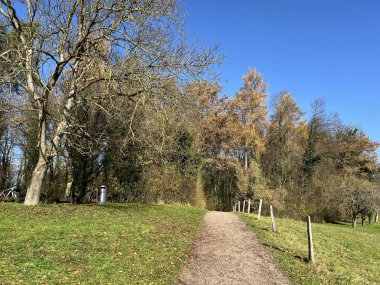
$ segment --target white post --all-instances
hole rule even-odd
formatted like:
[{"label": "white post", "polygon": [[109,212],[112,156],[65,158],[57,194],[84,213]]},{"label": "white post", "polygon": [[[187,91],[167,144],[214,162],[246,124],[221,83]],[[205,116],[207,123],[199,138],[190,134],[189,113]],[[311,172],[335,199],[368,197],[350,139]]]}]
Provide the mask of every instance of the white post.
[{"label": "white post", "polygon": [[238,206],[239,212],[241,212],[240,201],[238,201]]},{"label": "white post", "polygon": [[248,202],[248,206],[247,213],[250,214],[251,203],[251,199],[249,199]]},{"label": "white post", "polygon": [[262,199],[260,199],[258,213],[258,219],[260,219],[262,206]]},{"label": "white post", "polygon": [[376,212],[375,219],[375,223],[378,223],[379,214],[377,213]]},{"label": "white post", "polygon": [[243,205],[243,211],[242,211],[244,214],[245,210],[246,200],[244,200]]},{"label": "white post", "polygon": [[272,231],[275,232],[276,232],[276,228],[273,212],[273,208],[271,204],[270,206],[270,212],[272,223]]},{"label": "white post", "polygon": [[314,255],[314,251],[312,237],[311,223],[311,219],[309,215],[307,218],[307,230],[308,238],[309,256],[309,261],[313,263],[314,263],[315,259]]}]

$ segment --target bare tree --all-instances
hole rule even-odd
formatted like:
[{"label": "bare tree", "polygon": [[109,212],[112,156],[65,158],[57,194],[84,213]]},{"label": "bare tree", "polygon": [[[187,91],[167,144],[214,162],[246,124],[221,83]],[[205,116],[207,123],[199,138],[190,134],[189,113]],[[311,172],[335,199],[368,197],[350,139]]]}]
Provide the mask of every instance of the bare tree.
[{"label": "bare tree", "polygon": [[[376,203],[375,203],[377,191],[374,187],[374,185],[367,181],[354,178],[350,178],[343,184],[342,194],[345,198],[347,208],[352,219],[352,227],[356,227],[356,221],[358,216],[361,215],[364,220],[367,215],[368,211],[375,207]],[[361,223],[364,225],[364,222]]]}]

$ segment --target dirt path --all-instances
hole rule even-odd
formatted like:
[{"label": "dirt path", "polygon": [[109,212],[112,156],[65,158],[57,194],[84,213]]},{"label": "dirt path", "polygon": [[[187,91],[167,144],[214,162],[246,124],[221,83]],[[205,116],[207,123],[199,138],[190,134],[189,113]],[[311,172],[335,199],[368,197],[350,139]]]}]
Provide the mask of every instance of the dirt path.
[{"label": "dirt path", "polygon": [[201,284],[240,284],[290,284],[287,280],[274,264],[271,256],[264,247],[259,242],[255,235],[239,217],[231,213],[215,212],[208,212],[205,217],[203,226],[195,242],[190,258],[185,266],[179,279],[178,284],[194,285]]}]

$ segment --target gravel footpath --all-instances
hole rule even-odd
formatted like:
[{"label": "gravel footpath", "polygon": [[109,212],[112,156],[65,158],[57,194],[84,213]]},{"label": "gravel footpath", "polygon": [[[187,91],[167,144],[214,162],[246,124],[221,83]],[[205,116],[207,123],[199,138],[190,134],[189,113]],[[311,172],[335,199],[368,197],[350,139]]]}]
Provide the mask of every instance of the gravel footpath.
[{"label": "gravel footpath", "polygon": [[189,259],[184,267],[177,284],[182,285],[213,284],[240,284],[290,284],[274,263],[273,259],[269,252],[259,242],[256,236],[240,218],[234,214],[222,212],[208,212],[205,216],[203,225],[196,239]]}]

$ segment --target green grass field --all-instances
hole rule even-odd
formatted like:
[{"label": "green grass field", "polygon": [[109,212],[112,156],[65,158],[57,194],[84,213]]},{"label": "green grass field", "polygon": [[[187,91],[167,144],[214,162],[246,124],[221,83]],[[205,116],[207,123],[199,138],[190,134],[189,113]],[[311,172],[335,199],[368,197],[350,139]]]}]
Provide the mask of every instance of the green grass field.
[{"label": "green grass field", "polygon": [[20,204],[0,203],[0,284],[173,284],[189,252],[193,239],[199,228],[205,211],[197,208],[178,206],[127,204],[109,204],[105,206],[89,205],[51,205],[35,207],[26,207]]},{"label": "green grass field", "polygon": [[294,284],[380,284],[380,224],[367,225],[363,228],[360,224],[356,229],[351,228],[350,224],[320,224],[312,223],[312,229],[316,262],[312,264],[308,262],[308,251],[307,228],[306,222],[292,220],[290,219],[276,219],[277,233],[271,233],[271,222],[269,217],[263,217],[258,221],[256,215],[241,214],[245,220],[258,235],[259,238],[264,245],[272,250],[281,268]]}]

